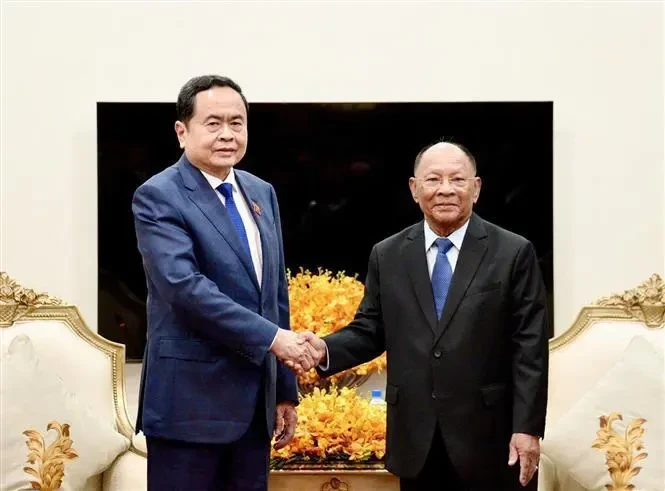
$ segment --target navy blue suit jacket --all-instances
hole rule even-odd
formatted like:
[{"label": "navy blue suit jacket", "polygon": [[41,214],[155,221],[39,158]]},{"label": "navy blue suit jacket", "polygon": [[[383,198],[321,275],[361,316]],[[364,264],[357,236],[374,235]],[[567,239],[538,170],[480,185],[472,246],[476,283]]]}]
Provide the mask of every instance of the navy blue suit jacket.
[{"label": "navy blue suit jacket", "polygon": [[[147,306],[148,332],[140,390],[137,430],[148,436],[203,443],[229,443],[241,437],[250,425],[255,409],[265,411],[266,431],[272,436],[276,403],[287,401],[298,403],[296,377],[268,350],[279,328],[289,329],[288,296],[279,212],[275,191],[271,185],[246,171],[234,170],[238,185],[248,204],[260,232],[263,258],[262,283],[260,287],[253,269],[251,259],[243,249],[225,207],[201,172],[190,163],[183,154],[178,162],[142,184],[135,193],[132,205],[139,251],[142,255],[148,290]],[[264,401],[263,407],[256,408],[257,401]],[[259,391],[264,391],[265,397],[259,399]]]}]

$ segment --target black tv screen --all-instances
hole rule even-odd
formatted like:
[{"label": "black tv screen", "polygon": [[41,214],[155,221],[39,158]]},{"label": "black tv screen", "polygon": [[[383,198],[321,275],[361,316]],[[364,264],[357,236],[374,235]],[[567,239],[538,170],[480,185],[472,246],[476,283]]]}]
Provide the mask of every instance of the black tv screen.
[{"label": "black tv screen", "polygon": [[[530,239],[536,248],[549,296],[551,318],[553,322],[553,103],[543,102],[311,103],[250,103],[247,156],[237,165],[274,184],[281,209],[286,265],[292,271],[321,268],[355,274],[363,282],[372,245],[423,218],[409,192],[408,179],[413,173],[414,157],[423,146],[444,137],[463,144],[475,155],[483,185],[475,211],[482,217]],[[137,249],[131,207],[132,196],[138,185],[173,163],[182,155],[174,131],[175,103],[97,103],[98,166],[98,225],[99,291],[98,330],[103,336],[126,345],[128,360],[142,360],[146,334],[146,284],[140,256]]]}]

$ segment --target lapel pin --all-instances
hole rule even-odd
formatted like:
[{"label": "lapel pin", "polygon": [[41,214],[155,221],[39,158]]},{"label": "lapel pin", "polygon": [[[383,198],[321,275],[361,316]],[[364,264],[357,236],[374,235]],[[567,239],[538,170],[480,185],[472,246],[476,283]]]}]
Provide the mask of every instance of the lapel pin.
[{"label": "lapel pin", "polygon": [[253,201],[252,202],[252,208],[254,213],[258,215],[261,215],[261,209],[257,203]]}]

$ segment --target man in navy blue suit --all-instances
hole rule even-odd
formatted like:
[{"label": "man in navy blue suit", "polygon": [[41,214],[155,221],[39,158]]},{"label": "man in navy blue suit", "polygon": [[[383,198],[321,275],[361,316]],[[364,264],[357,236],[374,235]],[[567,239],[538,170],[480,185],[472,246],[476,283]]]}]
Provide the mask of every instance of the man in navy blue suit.
[{"label": "man in navy blue suit", "polygon": [[282,447],[293,437],[298,399],[295,376],[282,362],[289,361],[297,371],[314,367],[314,356],[303,338],[290,330],[288,298],[279,211],[274,187],[248,172],[233,169],[246,153],[248,104],[239,86],[229,78],[211,75],[193,78],[183,86],[178,97],[175,129],[183,154],[178,161],[140,186],[133,197],[133,209],[137,239],[147,281],[148,332],[141,383],[137,428],[147,436],[149,490],[266,490],[271,438],[276,435],[276,447]]}]

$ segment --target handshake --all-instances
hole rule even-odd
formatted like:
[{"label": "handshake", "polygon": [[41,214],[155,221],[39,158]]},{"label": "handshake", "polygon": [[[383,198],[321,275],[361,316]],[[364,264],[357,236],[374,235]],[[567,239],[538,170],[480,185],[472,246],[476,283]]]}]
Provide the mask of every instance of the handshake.
[{"label": "handshake", "polygon": [[311,332],[296,333],[292,331],[283,329],[279,329],[273,344],[271,351],[287,366],[299,375],[315,367],[326,360],[327,356],[327,351],[325,342],[321,339]]}]

